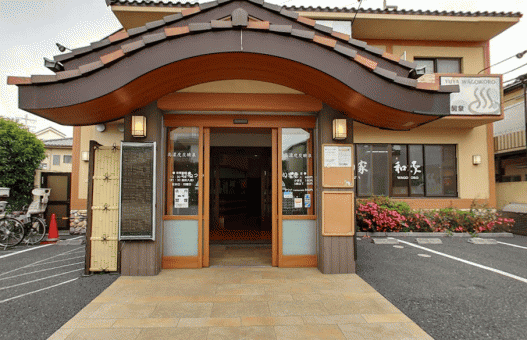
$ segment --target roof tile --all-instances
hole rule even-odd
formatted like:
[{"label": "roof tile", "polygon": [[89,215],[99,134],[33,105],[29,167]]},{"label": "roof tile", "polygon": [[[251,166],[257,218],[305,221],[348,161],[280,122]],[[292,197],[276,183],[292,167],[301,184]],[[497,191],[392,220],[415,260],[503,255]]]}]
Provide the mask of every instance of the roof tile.
[{"label": "roof tile", "polygon": [[382,56],[384,54],[384,50],[381,49],[373,46],[367,45],[365,48],[365,50],[371,52],[373,54],[377,54],[375,55]]},{"label": "roof tile", "polygon": [[112,43],[129,38],[129,36],[127,31],[120,31],[108,37],[109,41]]},{"label": "roof tile", "polygon": [[312,31],[295,29],[294,29],[292,29],[291,34],[291,35],[299,37],[310,40],[314,40],[313,39],[315,35],[316,34]]},{"label": "roof tile", "polygon": [[351,38],[347,41],[352,45],[356,47],[365,48],[366,48],[367,44],[366,42],[358,40]]},{"label": "roof tile", "polygon": [[315,20],[311,19],[301,16],[300,15],[297,19],[297,22],[299,22],[310,26],[313,27],[315,26],[316,22]]},{"label": "roof tile", "polygon": [[313,39],[314,42],[320,44],[333,48],[336,46],[337,41],[333,39],[315,35]]},{"label": "roof tile", "polygon": [[166,39],[167,36],[166,35],[164,32],[160,32],[160,33],[151,34],[143,36],[143,38],[142,38],[145,44],[150,44],[155,43],[162,40]]},{"label": "roof tile", "polygon": [[270,23],[267,21],[251,22],[251,20],[248,24],[247,28],[252,29],[260,29],[269,30],[270,26]]},{"label": "roof tile", "polygon": [[216,1],[210,1],[212,2],[201,3],[200,2],[199,7],[201,11],[218,6],[218,2]]},{"label": "roof tile", "polygon": [[213,20],[212,19],[211,24],[212,29],[223,29],[232,28],[232,23],[231,21],[217,20]]},{"label": "roof tile", "polygon": [[316,23],[314,27],[317,30],[324,32],[328,34],[332,34],[333,33],[333,29],[330,27]]},{"label": "roof tile", "polygon": [[279,25],[271,24],[269,30],[273,32],[282,33],[289,33],[289,35],[292,31],[292,25]]},{"label": "roof tile", "polygon": [[218,4],[221,4],[226,3],[232,1],[230,0],[218,0]]},{"label": "roof tile", "polygon": [[135,50],[143,48],[145,45],[144,41],[142,40],[140,40],[138,41],[122,45],[121,47],[122,49],[125,54],[128,53],[135,51]]},{"label": "roof tile", "polygon": [[396,76],[394,80],[396,83],[407,86],[415,88],[417,87],[417,80],[404,77]]},{"label": "roof tile", "polygon": [[351,37],[349,35],[339,32],[333,31],[331,34],[332,36],[341,40],[343,40],[347,42],[349,41]]},{"label": "roof tile", "polygon": [[346,56],[354,59],[357,54],[357,51],[345,46],[338,44],[336,44],[336,45],[334,48],[335,51]]},{"label": "roof tile", "polygon": [[165,29],[165,33],[167,37],[176,36],[186,34],[190,32],[190,31],[188,26],[185,26],[181,27],[169,27],[171,28],[166,27]]},{"label": "roof tile", "polygon": [[141,27],[132,28],[127,31],[130,37],[140,34],[141,34],[147,31],[147,28],[144,26],[139,26]]},{"label": "roof tile", "polygon": [[200,12],[200,8],[198,7],[192,7],[181,11],[181,13],[183,17],[192,15]]},{"label": "roof tile", "polygon": [[165,25],[166,24],[164,20],[156,20],[158,21],[147,22],[145,25],[145,26],[147,30],[151,30]]},{"label": "roof tile", "polygon": [[250,0],[248,1],[258,5],[262,5],[264,4],[264,0]]},{"label": "roof tile", "polygon": [[93,50],[97,49],[110,45],[111,43],[109,39],[104,39],[90,44]]},{"label": "roof tile", "polygon": [[92,47],[91,46],[87,46],[85,47],[77,48],[72,50],[72,51],[75,56],[79,56],[90,52],[92,51]]},{"label": "roof tile", "polygon": [[65,71],[56,73],[56,77],[57,81],[63,81],[82,76],[82,74],[79,69],[72,69],[74,70]]},{"label": "roof tile", "polygon": [[299,14],[295,12],[287,10],[287,9],[282,8],[280,12],[280,14],[293,19],[296,20],[299,16]]},{"label": "roof tile", "polygon": [[183,16],[181,13],[174,13],[176,14],[169,15],[164,17],[163,19],[165,22],[166,24],[171,23],[180,19],[184,17]]},{"label": "roof tile", "polygon": [[58,79],[56,79],[56,75],[31,75],[31,83],[36,84],[41,83],[45,83],[54,82]]},{"label": "roof tile", "polygon": [[385,78],[392,80],[394,80],[397,75],[396,73],[385,69],[380,67],[376,67],[373,71],[374,73],[379,75]]},{"label": "roof tile", "polygon": [[116,61],[120,59],[125,55],[123,51],[120,49],[115,51],[104,55],[100,57],[100,60],[106,65]]},{"label": "roof tile", "polygon": [[97,70],[104,67],[104,65],[102,61],[100,60],[98,61],[82,65],[79,66],[79,70],[83,75],[88,74]]},{"label": "roof tile", "polygon": [[273,11],[276,12],[280,12],[282,10],[282,6],[270,3],[264,1],[263,6],[263,7]]},{"label": "roof tile", "polygon": [[231,20],[233,27],[236,26],[247,26],[249,20],[247,11],[241,8],[237,8],[232,12],[231,16]]},{"label": "roof tile", "polygon": [[30,77],[22,77],[12,76],[8,76],[7,79],[7,84],[10,85],[27,85],[32,84],[31,79]]},{"label": "roof tile", "polygon": [[372,70],[373,70],[377,67],[377,63],[376,62],[358,54],[357,53],[354,59],[355,61]]},{"label": "roof tile", "polygon": [[75,57],[73,53],[72,52],[68,52],[68,53],[57,55],[52,58],[56,61],[63,61],[71,59]]},{"label": "roof tile", "polygon": [[210,30],[211,28],[211,24],[209,23],[189,23],[188,26],[189,30],[192,32]]}]

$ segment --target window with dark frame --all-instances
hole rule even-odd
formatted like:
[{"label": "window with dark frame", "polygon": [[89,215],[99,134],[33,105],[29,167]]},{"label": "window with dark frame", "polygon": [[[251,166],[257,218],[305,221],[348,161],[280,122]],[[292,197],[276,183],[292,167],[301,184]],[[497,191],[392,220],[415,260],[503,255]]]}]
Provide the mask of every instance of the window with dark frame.
[{"label": "window with dark frame", "polygon": [[461,58],[414,58],[414,62],[418,64],[417,68],[425,67],[425,74],[440,73],[454,73],[458,74],[461,73]]},{"label": "window with dark frame", "polygon": [[72,156],[70,155],[63,155],[63,163],[67,164],[71,164],[72,162]]},{"label": "window with dark frame", "polygon": [[405,144],[356,144],[356,180],[357,196],[362,197],[381,195],[395,197],[457,197],[457,158],[455,145],[427,145]]}]

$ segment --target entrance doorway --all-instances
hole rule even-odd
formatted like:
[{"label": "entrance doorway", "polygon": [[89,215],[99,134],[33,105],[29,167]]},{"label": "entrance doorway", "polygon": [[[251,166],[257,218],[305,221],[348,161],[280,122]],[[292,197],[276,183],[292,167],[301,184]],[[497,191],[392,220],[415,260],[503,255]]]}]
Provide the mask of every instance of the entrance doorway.
[{"label": "entrance doorway", "polygon": [[71,173],[66,173],[45,172],[41,174],[42,178],[42,187],[51,189],[50,197],[48,199],[47,209],[45,213],[45,218],[48,226],[49,226],[52,214],[56,214],[56,220],[58,229],[63,230],[69,230],[70,204],[70,191]]},{"label": "entrance doorway", "polygon": [[224,129],[211,129],[210,142],[210,200],[209,209],[210,213],[209,236],[211,265],[271,265],[272,251],[272,160],[271,129]]}]

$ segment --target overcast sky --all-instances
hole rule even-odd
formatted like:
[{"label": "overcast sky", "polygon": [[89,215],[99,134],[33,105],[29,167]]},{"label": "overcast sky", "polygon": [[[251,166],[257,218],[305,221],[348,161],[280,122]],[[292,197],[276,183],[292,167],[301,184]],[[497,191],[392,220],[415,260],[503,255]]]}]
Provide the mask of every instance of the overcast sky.
[{"label": "overcast sky", "polygon": [[[52,72],[43,66],[43,57],[51,58],[60,53],[54,43],[58,42],[70,48],[75,48],[85,46],[112,33],[121,27],[119,23],[103,0],[0,0],[0,54],[0,116],[16,117],[24,117],[27,113],[18,109],[17,90],[16,86],[6,86],[7,75],[26,76],[34,74],[52,74]],[[527,13],[527,0],[433,0],[387,0],[387,5],[395,5],[402,9],[442,10],[455,11],[498,11]],[[527,17],[523,17],[519,23],[491,41],[491,64],[501,61],[527,49]],[[268,2],[287,5],[303,6],[357,7],[359,0],[327,0],[323,1],[307,0],[294,0],[286,1],[272,0]],[[72,128],[58,125],[30,114],[28,118],[37,120],[31,123],[36,131],[51,126],[71,136]],[[493,73],[504,73],[527,63],[527,55],[522,59],[513,58],[491,69]],[[382,8],[384,0],[363,0],[361,8]],[[504,80],[512,79],[523,73],[527,73],[527,65],[518,70],[505,75]]]}]

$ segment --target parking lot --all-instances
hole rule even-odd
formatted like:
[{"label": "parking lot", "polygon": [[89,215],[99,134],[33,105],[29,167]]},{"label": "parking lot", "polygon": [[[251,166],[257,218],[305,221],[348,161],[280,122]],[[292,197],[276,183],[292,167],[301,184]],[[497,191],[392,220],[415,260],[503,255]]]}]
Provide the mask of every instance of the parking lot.
[{"label": "parking lot", "polygon": [[85,246],[79,242],[69,245],[65,242],[60,245],[55,244],[42,246],[19,246],[5,250],[0,248],[0,309],[2,317],[2,330],[0,334],[0,339],[46,339],[117,279],[118,275],[94,275],[87,277],[83,277]]},{"label": "parking lot", "polygon": [[513,238],[497,238],[498,244],[492,245],[477,245],[469,243],[467,238],[449,237],[441,238],[443,244],[418,245],[415,237],[395,237],[400,242],[396,245],[387,245],[373,244],[370,238],[358,238],[357,244],[358,250],[357,274],[366,281],[435,339],[527,339],[527,331],[527,237],[517,235]]},{"label": "parking lot", "polygon": [[[359,237],[357,241],[358,251],[357,274],[373,287],[435,339],[527,339],[527,237],[516,236],[512,238],[498,238],[496,245],[477,245],[468,243],[466,238],[447,237],[441,238],[442,244],[418,245],[415,237],[396,237],[399,243],[395,245],[383,245],[373,244],[370,238]],[[0,250],[0,309],[2,313],[3,328],[0,339],[46,339],[117,279],[118,275],[102,274],[86,277],[82,276],[84,265],[84,245],[50,245],[31,247],[23,246],[8,250]]]}]

